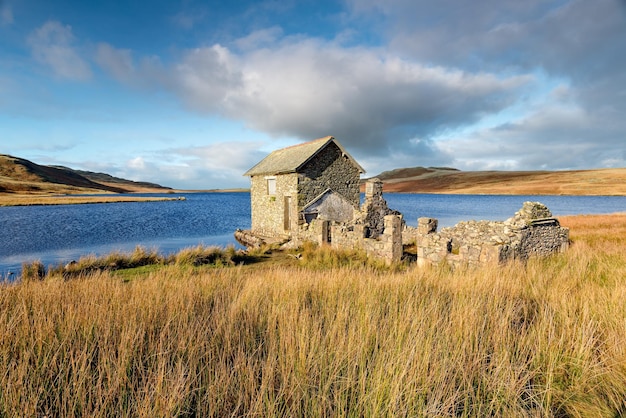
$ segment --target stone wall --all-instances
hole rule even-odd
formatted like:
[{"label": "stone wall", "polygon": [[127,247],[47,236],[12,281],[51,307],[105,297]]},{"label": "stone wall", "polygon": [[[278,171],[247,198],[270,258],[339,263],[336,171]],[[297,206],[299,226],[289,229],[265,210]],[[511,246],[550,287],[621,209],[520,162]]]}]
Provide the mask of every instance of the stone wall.
[{"label": "stone wall", "polygon": [[383,197],[383,182],[377,178],[367,180],[365,187],[365,198],[364,203],[361,208],[361,219],[364,229],[365,238],[376,238],[383,233],[385,227],[384,222],[385,215],[400,215],[399,211],[391,210],[388,206],[386,201]]},{"label": "stone wall", "polygon": [[356,210],[350,221],[342,222],[332,222],[320,218],[301,225],[297,234],[294,235],[290,246],[297,246],[306,241],[311,241],[323,245],[329,244],[336,248],[361,248],[373,257],[380,258],[390,262],[400,262],[403,252],[402,238],[404,224],[402,215],[398,212],[390,209],[382,195],[382,182],[377,179],[370,179],[366,184],[365,201],[360,210]]},{"label": "stone wall", "polygon": [[318,197],[328,189],[340,194],[353,204],[356,209],[359,205],[360,197],[360,173],[359,168],[354,165],[348,156],[343,154],[340,148],[333,143],[330,143],[301,168],[298,183],[298,204],[300,209]]},{"label": "stone wall", "polygon": [[[292,231],[296,229],[298,224],[298,209],[297,204],[298,178],[296,173],[273,176],[266,176],[260,175],[251,177],[251,229],[253,233],[263,236],[280,236],[287,235]],[[286,197],[290,197],[290,217],[289,228],[286,230],[284,226]],[[275,178],[276,189],[274,194],[268,194],[267,183],[268,178]]]},{"label": "stone wall", "polygon": [[525,260],[532,256],[543,256],[567,250],[569,242],[569,230],[560,226],[558,220],[553,217],[546,206],[538,202],[525,202],[522,208],[512,217],[503,222],[491,221],[473,221],[461,222],[450,228],[444,228],[438,233],[436,220],[431,218],[419,218],[416,233],[417,258],[419,264],[436,264],[444,261],[454,266],[465,265],[475,265],[492,262],[504,262],[511,259]]},{"label": "stone wall", "polygon": [[317,219],[303,227],[294,242],[290,243],[290,246],[297,246],[306,241],[315,242],[321,245],[330,245],[334,248],[341,249],[363,249],[369,256],[382,259],[390,263],[400,261],[403,255],[402,236],[402,215],[386,215],[383,220],[383,232],[375,239],[365,237],[363,225],[358,223],[331,222]]}]

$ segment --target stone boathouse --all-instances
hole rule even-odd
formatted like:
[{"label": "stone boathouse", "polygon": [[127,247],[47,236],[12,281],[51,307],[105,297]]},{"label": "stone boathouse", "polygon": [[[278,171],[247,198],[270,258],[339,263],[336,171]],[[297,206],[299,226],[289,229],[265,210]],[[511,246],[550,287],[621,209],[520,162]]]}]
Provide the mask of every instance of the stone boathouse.
[{"label": "stone boathouse", "polygon": [[263,237],[282,237],[286,239],[294,237],[302,224],[310,222],[319,216],[330,221],[345,222],[352,220],[354,211],[358,210],[360,177],[364,170],[332,136],[326,137],[274,151],[244,174],[251,178],[251,233]]},{"label": "stone boathouse", "polygon": [[329,136],[274,151],[245,173],[251,180],[251,231],[235,231],[235,238],[242,244],[249,247],[278,243],[286,247],[296,247],[307,241],[339,248],[360,248],[372,256],[396,263],[402,259],[405,244],[414,244],[417,250],[417,262],[422,265],[446,262],[452,266],[475,265],[491,262],[504,262],[511,259],[524,259],[534,255],[542,256],[566,250],[569,242],[569,230],[561,226],[545,206],[537,202],[528,202],[511,218],[503,222],[481,221],[462,222],[451,228],[444,228],[437,233],[437,220],[432,218],[418,218],[418,228],[407,227],[400,213],[389,208],[383,196],[383,183],[376,178],[366,181],[364,204],[360,206],[360,175],[365,171],[345,150],[335,138]]}]

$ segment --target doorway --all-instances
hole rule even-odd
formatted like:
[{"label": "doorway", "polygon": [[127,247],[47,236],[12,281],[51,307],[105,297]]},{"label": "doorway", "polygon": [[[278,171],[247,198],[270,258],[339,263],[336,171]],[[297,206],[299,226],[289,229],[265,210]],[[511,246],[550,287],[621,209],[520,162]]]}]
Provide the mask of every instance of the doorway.
[{"label": "doorway", "polygon": [[291,230],[291,221],[292,215],[291,200],[291,196],[284,196],[284,230],[287,231]]}]

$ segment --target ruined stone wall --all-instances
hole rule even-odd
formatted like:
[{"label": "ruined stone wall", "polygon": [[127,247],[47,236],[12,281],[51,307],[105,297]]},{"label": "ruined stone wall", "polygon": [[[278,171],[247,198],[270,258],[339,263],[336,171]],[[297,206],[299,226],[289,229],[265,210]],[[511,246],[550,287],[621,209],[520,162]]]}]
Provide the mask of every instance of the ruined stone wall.
[{"label": "ruined stone wall", "polygon": [[359,170],[352,162],[334,143],[331,143],[322,150],[310,161],[301,168],[299,177],[298,192],[298,205],[301,208],[323,193],[329,188],[335,192],[340,194],[344,197],[356,207],[358,207],[360,199],[359,193],[360,179],[360,174]]},{"label": "ruined stone wall", "polygon": [[461,222],[450,228],[442,228],[441,232],[436,231],[436,220],[429,218],[419,218],[416,236],[418,263],[423,264],[435,264],[445,261],[454,266],[465,265],[475,265],[492,262],[504,262],[511,259],[525,260],[532,256],[544,256],[566,250],[569,242],[569,229],[561,227],[545,206],[537,202],[525,202],[523,207],[512,217],[503,222],[491,221],[473,221]]},{"label": "ruined stone wall", "polygon": [[526,259],[533,256],[544,256],[559,252],[563,252],[568,248],[569,238],[569,233],[567,229],[556,225],[545,225],[540,224],[534,225],[521,231],[522,234],[519,245],[515,250],[515,258]]},{"label": "ruined stone wall", "polygon": [[376,238],[382,234],[385,228],[384,221],[385,216],[390,215],[400,215],[399,211],[391,210],[388,206],[386,201],[383,197],[383,182],[376,178],[367,180],[365,187],[365,198],[364,203],[361,208],[361,222],[364,228],[364,233],[366,238]]},{"label": "ruined stone wall", "polygon": [[508,245],[515,237],[514,233],[507,234],[498,222],[482,221],[473,221],[461,222],[450,228],[443,228],[440,232],[432,231],[426,233],[422,225],[436,221],[430,218],[418,218],[417,250],[418,262],[422,264],[426,263],[437,264],[445,260],[453,265],[464,264],[476,264],[500,260],[500,253],[508,251]]},{"label": "ruined stone wall", "polygon": [[[382,195],[382,183],[377,178],[366,182],[366,197],[365,202],[360,211],[355,210],[349,222],[331,222],[321,217],[310,222],[301,224],[297,233],[293,237],[290,246],[297,246],[306,241],[311,241],[323,245],[330,244],[335,248],[363,249],[370,256],[380,258],[390,262],[398,262],[402,259],[403,249],[402,243],[404,222],[401,214],[388,208],[387,204]],[[372,230],[376,231],[373,235]]]},{"label": "ruined stone wall", "polygon": [[[260,175],[251,177],[251,206],[252,222],[251,229],[253,233],[264,236],[277,236],[288,234],[297,228],[298,222],[297,192],[298,188],[297,184],[298,182],[297,174],[283,174],[285,175],[267,176]],[[284,227],[285,211],[285,197],[290,195],[290,228],[286,231]],[[267,178],[275,178],[276,189],[274,194],[269,194],[267,187]]]},{"label": "ruined stone wall", "polygon": [[331,227],[331,245],[335,248],[359,248],[364,250],[370,256],[382,259],[390,263],[400,261],[403,253],[402,240],[402,217],[398,215],[388,215],[383,218],[384,226],[383,233],[379,235],[376,239],[365,237],[362,225],[348,225],[341,223],[334,223]]},{"label": "ruined stone wall", "polygon": [[308,224],[301,226],[300,231],[290,244],[291,247],[296,247],[307,241],[314,242],[320,245],[330,245],[334,248],[341,249],[362,249],[370,256],[382,259],[390,263],[400,261],[403,255],[402,236],[402,216],[396,215],[389,215],[384,218],[384,231],[377,239],[364,238],[364,230],[361,224],[325,221],[317,219]]}]

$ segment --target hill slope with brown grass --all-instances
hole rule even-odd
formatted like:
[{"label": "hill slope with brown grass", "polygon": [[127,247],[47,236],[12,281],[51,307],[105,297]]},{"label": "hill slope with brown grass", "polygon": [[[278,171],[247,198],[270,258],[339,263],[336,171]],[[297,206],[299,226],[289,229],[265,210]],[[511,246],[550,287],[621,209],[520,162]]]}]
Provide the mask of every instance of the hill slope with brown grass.
[{"label": "hill slope with brown grass", "polygon": [[117,193],[140,192],[163,192],[171,189],[152,183],[138,182],[117,178],[106,174],[75,170],[65,167],[39,165],[28,160],[8,155],[0,154],[0,193],[23,194],[65,194],[88,193]]},{"label": "hill slope with brown grass", "polygon": [[422,167],[400,169],[384,172],[376,176],[383,181],[385,192],[422,193],[463,194],[567,195],[626,195],[626,168],[559,171],[462,171],[452,168]]}]

